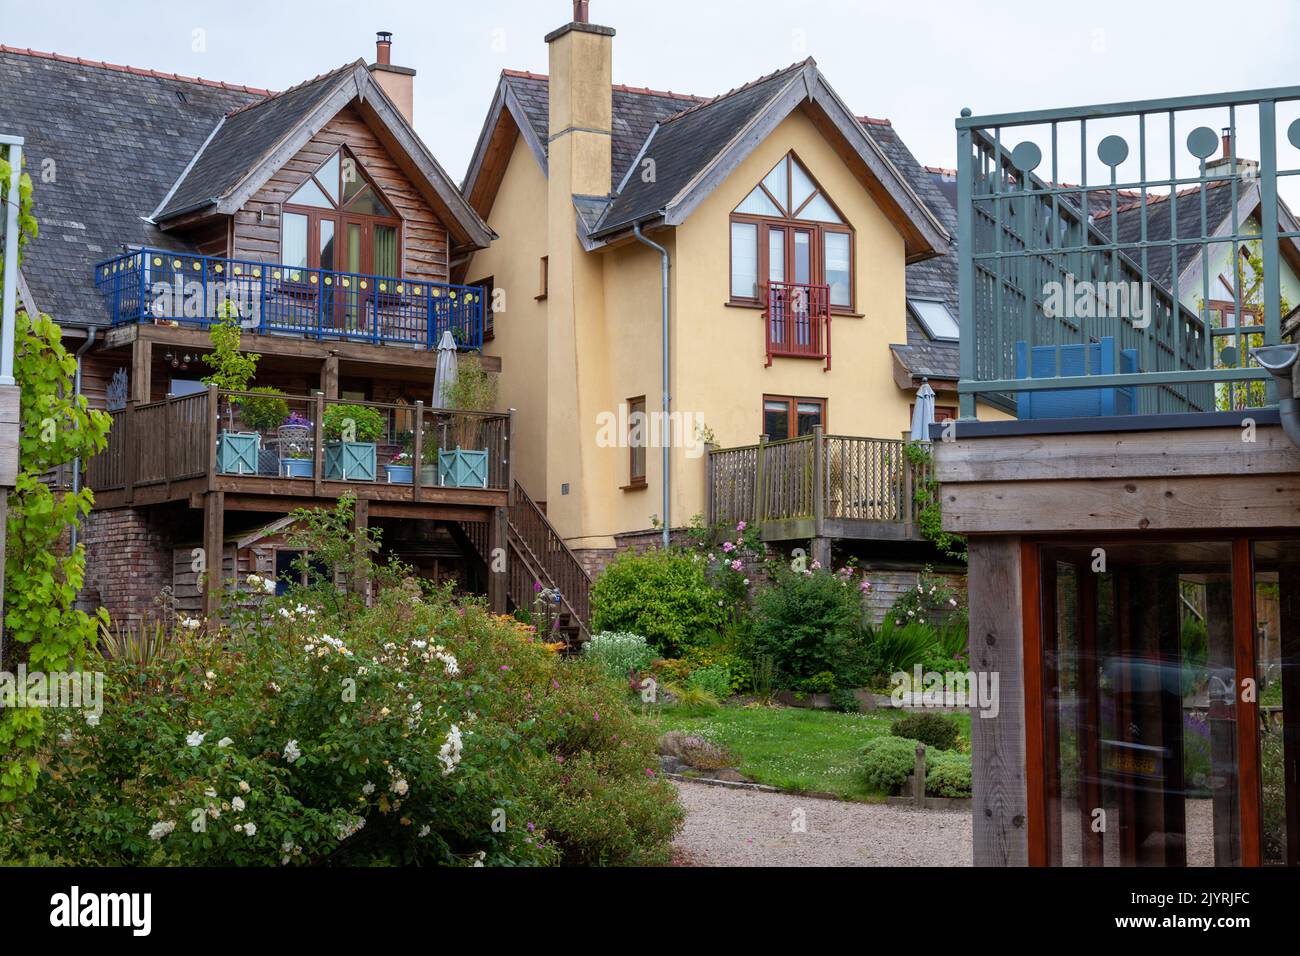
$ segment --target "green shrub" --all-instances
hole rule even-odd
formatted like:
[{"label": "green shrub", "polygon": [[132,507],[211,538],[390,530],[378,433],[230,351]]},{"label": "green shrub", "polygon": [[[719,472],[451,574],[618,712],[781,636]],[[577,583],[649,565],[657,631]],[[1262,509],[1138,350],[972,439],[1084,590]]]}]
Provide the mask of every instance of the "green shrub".
[{"label": "green shrub", "polygon": [[861,603],[858,590],[828,571],[801,573],[784,570],[777,574],[774,585],[759,596],[753,634],[754,654],[771,658],[781,676],[788,682],[797,682],[826,670],[837,675],[853,657],[860,642]]},{"label": "green shrub", "polygon": [[584,656],[600,665],[611,677],[625,680],[631,673],[646,670],[655,659],[655,652],[648,646],[644,637],[628,632],[606,632],[594,634],[583,648]]},{"label": "green shrub", "polygon": [[644,635],[653,648],[666,656],[678,656],[688,647],[706,644],[717,631],[726,615],[717,595],[707,584],[701,561],[679,551],[656,549],[637,554],[626,552],[615,559],[597,579],[592,589],[593,628],[597,630],[628,631]]},{"label": "green shrub", "polygon": [[876,665],[884,675],[900,672],[911,672],[916,664],[921,664],[935,651],[937,644],[934,629],[926,625],[915,623],[900,623],[887,614],[884,620],[870,632],[868,638]]},{"label": "green shrub", "polygon": [[323,414],[322,427],[326,438],[331,441],[346,440],[357,442],[376,442],[383,436],[385,429],[385,419],[377,409],[364,405],[345,404],[341,405],[329,405]]},{"label": "green shrub", "polygon": [[[180,628],[169,637],[174,653],[103,661],[105,708],[96,722],[73,710],[49,711],[54,725],[40,755],[41,776],[35,793],[9,806],[0,822],[0,859],[26,859],[32,846],[58,846],[61,858],[74,865],[322,865],[664,863],[681,818],[671,786],[658,779],[654,732],[627,702],[625,686],[588,661],[563,661],[519,622],[489,614],[479,601],[459,602],[446,593],[424,594],[413,584],[381,591],[376,605],[339,611],[305,591],[230,611],[233,625],[214,634]],[[504,830],[488,825],[504,810]]]},{"label": "green shrub", "polygon": [[885,735],[870,740],[863,749],[864,758],[863,765],[864,778],[868,786],[875,790],[888,793],[900,788],[915,768],[917,740]]},{"label": "green shrub", "polygon": [[732,695],[732,680],[730,672],[724,667],[717,665],[710,665],[692,671],[686,681],[686,687],[693,689],[707,691],[720,701]]},{"label": "green shrub", "polygon": [[830,671],[822,671],[798,681],[797,689],[806,693],[830,693],[836,689],[837,683],[835,674]]},{"label": "green shrub", "polygon": [[261,397],[244,397],[237,399],[240,409],[240,418],[245,425],[257,431],[270,431],[279,427],[289,416],[289,407],[287,401],[280,396],[284,394],[278,388],[263,386],[248,390]]},{"label": "green shrub", "polygon": [[958,724],[949,716],[937,713],[914,713],[902,717],[895,721],[891,728],[891,735],[924,743],[928,748],[939,751],[948,751],[956,748],[959,736]]},{"label": "green shrub", "polygon": [[860,713],[861,709],[859,701],[854,690],[842,688],[830,691],[830,698],[831,708],[836,711],[846,713]]},{"label": "green shrub", "polygon": [[971,759],[969,754],[946,752],[926,755],[926,790],[928,795],[940,797],[961,798],[969,798],[972,792],[971,771]]}]

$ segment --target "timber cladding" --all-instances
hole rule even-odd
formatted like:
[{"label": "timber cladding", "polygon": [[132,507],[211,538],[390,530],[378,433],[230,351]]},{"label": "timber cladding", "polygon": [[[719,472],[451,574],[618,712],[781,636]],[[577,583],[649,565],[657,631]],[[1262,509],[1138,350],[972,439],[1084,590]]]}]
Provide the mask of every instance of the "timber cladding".
[{"label": "timber cladding", "polygon": [[280,206],[338,147],[345,144],[392,204],[401,220],[402,277],[444,283],[449,281],[449,232],[353,106],[340,111],[291,159],[286,162],[233,217],[231,257],[266,262],[280,261]]},{"label": "timber cladding", "polygon": [[1176,430],[968,438],[934,444],[935,472],[940,484],[944,529],[959,534],[1149,531],[1220,529],[1300,528],[1300,450],[1291,445],[1277,425]]}]

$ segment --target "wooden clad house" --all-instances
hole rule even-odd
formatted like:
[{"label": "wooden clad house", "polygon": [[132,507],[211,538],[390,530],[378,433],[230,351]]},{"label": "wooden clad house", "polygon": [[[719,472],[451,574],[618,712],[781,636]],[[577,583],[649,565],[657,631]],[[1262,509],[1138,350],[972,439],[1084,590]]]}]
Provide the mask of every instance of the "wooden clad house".
[{"label": "wooden clad house", "polygon": [[[494,237],[410,125],[414,71],[390,63],[391,36],[380,33],[373,64],[357,60],[279,93],[24,50],[0,47],[0,133],[26,136],[41,230],[24,263],[27,308],[52,314],[78,356],[78,389],[114,418],[107,451],[85,464],[85,480],[96,493],[95,510],[81,529],[88,553],[85,601],[105,606],[119,621],[144,614],[165,585],[193,596],[192,562],[176,557],[200,547],[216,568],[230,550],[229,572],[275,560],[274,530],[297,507],[327,507],[346,491],[357,495],[355,521],[383,526],[396,554],[440,577],[450,576],[488,590],[495,606],[506,609],[509,587],[531,596],[533,582],[554,583],[543,543],[546,518],[513,495],[512,410],[449,414],[430,409],[438,344],[448,332],[461,357],[480,353],[492,329],[483,287],[452,282],[458,264]],[[212,320],[237,314],[245,350],[261,354],[254,387],[273,386],[285,393],[280,404],[203,386]],[[330,425],[360,407],[380,424],[361,438]],[[535,547],[504,573],[485,573],[492,550],[521,556],[528,533]],[[202,576],[204,611],[218,611],[224,574]],[[486,356],[485,367],[500,372],[500,357]]]},{"label": "wooden clad house", "polygon": [[[598,570],[620,549],[658,543],[699,514],[720,522],[757,521],[774,545],[809,544],[827,561],[831,544],[914,562],[934,558],[917,529],[903,442],[917,386],[933,372],[956,388],[956,269],[950,241],[956,217],[932,175],[919,165],[888,121],[856,117],[810,58],[711,98],[612,83],[615,30],[589,22],[586,2],[577,2],[573,21],[548,34],[549,74],[503,70],[462,189],[471,205],[502,238],[471,256],[465,275],[488,276],[508,297],[485,351],[507,363],[506,400],[519,409],[520,480],[586,566]],[[651,434],[634,434],[640,420]]]},{"label": "wooden clad house", "polygon": [[[997,700],[972,702],[975,865],[1130,866],[1300,865],[1300,420],[1295,396],[1297,346],[1283,343],[1283,319],[1293,295],[1300,232],[1284,195],[1300,166],[1300,87],[958,118],[959,273],[961,322],[960,421],[934,448],[945,529],[968,536],[971,664],[976,676],[998,678]],[[992,396],[1020,412],[1016,422],[976,422],[975,401]],[[1081,163],[1080,185],[1058,184],[1062,169]],[[1062,286],[1076,293],[1060,308]]]}]

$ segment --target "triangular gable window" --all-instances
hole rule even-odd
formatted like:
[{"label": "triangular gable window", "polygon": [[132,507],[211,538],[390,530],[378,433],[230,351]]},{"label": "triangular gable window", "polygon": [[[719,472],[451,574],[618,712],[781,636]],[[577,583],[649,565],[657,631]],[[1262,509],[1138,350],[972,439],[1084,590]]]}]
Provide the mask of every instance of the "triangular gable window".
[{"label": "triangular gable window", "polygon": [[843,223],[844,220],[792,153],[782,159],[735,209],[736,213],[820,222]]}]

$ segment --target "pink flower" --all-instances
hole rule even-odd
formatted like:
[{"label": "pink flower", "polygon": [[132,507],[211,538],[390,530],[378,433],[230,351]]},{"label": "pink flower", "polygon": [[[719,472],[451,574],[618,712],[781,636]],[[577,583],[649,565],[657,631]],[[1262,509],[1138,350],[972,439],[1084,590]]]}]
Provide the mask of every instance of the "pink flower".
[{"label": "pink flower", "polygon": [[722,545],[722,549],[725,553],[729,553],[735,549],[735,546],[732,542],[728,541]]},{"label": "pink flower", "polygon": [[740,559],[736,559],[730,563],[731,570],[738,572],[743,569],[743,563]]},{"label": "pink flower", "polygon": [[500,666],[500,670],[504,672],[509,670],[509,666],[504,664]]},{"label": "pink flower", "polygon": [[813,570],[817,570],[821,568],[820,562],[816,560],[810,563]]},{"label": "pink flower", "polygon": [[865,594],[869,592],[872,587],[869,581],[863,580],[859,586],[860,591]]},{"label": "pink flower", "polygon": [[600,716],[598,712],[599,711],[594,711],[594,720],[598,722],[600,720]]},{"label": "pink flower", "polygon": [[649,777],[653,778],[655,776],[654,771],[650,768],[645,768],[645,771]]},{"label": "pink flower", "polygon": [[738,524],[736,529],[739,533],[745,531],[746,527],[746,522],[742,520]]}]

